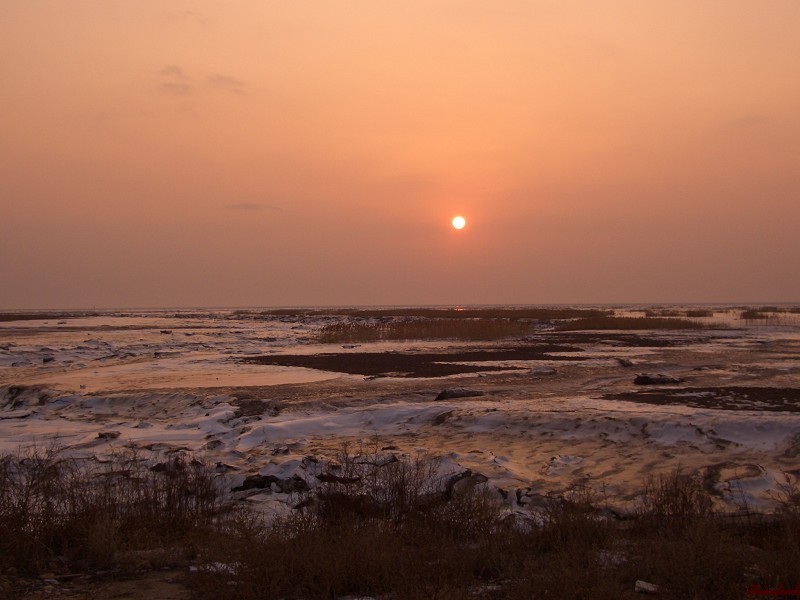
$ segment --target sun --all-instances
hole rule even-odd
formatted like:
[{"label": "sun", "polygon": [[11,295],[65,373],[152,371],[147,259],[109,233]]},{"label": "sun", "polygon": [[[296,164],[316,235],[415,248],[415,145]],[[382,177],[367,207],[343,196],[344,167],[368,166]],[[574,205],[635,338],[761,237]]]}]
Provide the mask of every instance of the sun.
[{"label": "sun", "polygon": [[462,229],[466,226],[466,221],[464,217],[462,216],[456,216],[452,219],[451,223],[454,228],[458,230]]}]

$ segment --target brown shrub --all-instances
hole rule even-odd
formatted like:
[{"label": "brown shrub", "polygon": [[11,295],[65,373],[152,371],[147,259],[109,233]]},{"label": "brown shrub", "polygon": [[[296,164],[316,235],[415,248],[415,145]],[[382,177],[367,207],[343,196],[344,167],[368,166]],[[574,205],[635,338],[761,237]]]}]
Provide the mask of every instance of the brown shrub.
[{"label": "brown shrub", "polygon": [[163,548],[174,544],[176,540],[210,526],[213,518],[223,507],[221,490],[211,469],[204,463],[178,455],[163,464],[163,470],[148,468],[144,457],[132,452],[119,453],[103,466],[93,460],[73,457],[53,446],[29,448],[19,455],[7,455],[0,458],[0,565],[13,567],[17,572],[33,574],[46,562],[56,556],[101,568],[120,565],[116,559],[117,552],[141,549]]}]

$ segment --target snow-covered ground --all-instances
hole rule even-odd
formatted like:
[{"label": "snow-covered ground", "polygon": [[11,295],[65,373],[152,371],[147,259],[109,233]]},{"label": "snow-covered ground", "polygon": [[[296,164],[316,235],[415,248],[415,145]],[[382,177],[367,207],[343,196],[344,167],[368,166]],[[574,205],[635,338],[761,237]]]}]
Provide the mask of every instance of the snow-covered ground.
[{"label": "snow-covered ground", "polygon": [[[794,314],[769,322],[741,322],[736,311],[718,311],[710,321],[729,324],[737,329],[678,332],[624,332],[665,341],[666,345],[637,345],[595,336],[583,343],[570,334],[583,360],[564,362],[556,352],[547,360],[498,363],[516,370],[455,375],[443,378],[372,378],[297,367],[250,364],[239,359],[264,354],[349,352],[357,362],[359,352],[456,350],[466,344],[452,341],[337,345],[318,345],[313,335],[325,318],[254,318],[227,311],[205,311],[192,315],[163,311],[143,311],[90,317],[0,322],[0,453],[15,452],[33,443],[48,445],[53,438],[68,451],[100,456],[127,445],[165,452],[184,449],[213,461],[234,488],[249,474],[302,477],[313,486],[313,464],[335,456],[343,441],[362,441],[398,455],[427,451],[442,457],[447,470],[471,470],[486,476],[514,511],[531,510],[540,496],[587,485],[619,508],[632,507],[648,478],[677,468],[700,474],[722,509],[744,506],[767,511],[800,476],[800,326]],[[646,386],[648,392],[664,390],[664,396],[638,397],[645,387],[632,383],[638,373],[667,374],[682,381],[664,386]],[[291,503],[291,495],[274,488],[239,493],[266,504]],[[783,404],[760,395],[760,389],[795,390]],[[444,388],[461,388],[482,394],[435,400]],[[726,396],[728,388],[740,389],[735,398]]]}]

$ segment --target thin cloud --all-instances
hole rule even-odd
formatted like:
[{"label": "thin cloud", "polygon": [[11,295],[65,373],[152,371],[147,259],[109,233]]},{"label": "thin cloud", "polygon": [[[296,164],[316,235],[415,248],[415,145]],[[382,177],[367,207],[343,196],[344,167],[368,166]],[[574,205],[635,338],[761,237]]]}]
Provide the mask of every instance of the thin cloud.
[{"label": "thin cloud", "polygon": [[189,79],[181,67],[174,65],[168,65],[158,73],[162,77],[167,78],[175,80],[187,80]]},{"label": "thin cloud", "polygon": [[[180,66],[172,64],[164,66],[157,74],[159,81],[159,87],[162,92],[175,96],[185,96],[201,91],[201,83],[196,83],[190,75]],[[247,87],[246,82],[233,76],[222,74],[213,74],[207,76],[204,81],[207,88],[225,91],[232,94],[244,94]]]},{"label": "thin cloud", "polygon": [[220,74],[209,75],[207,79],[208,84],[213,87],[226,90],[232,93],[240,94],[244,93],[246,86],[245,82],[237,78],[231,76]]},{"label": "thin cloud", "polygon": [[158,72],[159,84],[159,89],[164,93],[175,96],[185,96],[190,95],[193,91],[193,86],[190,78],[181,67],[174,65],[167,65]]}]

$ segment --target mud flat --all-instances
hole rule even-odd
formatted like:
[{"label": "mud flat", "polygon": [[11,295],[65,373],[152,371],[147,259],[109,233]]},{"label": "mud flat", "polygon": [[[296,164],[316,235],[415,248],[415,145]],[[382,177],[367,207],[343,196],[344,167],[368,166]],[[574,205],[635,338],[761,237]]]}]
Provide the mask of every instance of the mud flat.
[{"label": "mud flat", "polygon": [[[312,488],[318,475],[313,465],[336,455],[343,442],[371,444],[387,454],[412,455],[423,450],[443,457],[443,468],[451,472],[471,471],[485,476],[512,512],[533,512],[542,497],[583,486],[596,490],[621,511],[632,509],[648,477],[677,469],[700,474],[721,510],[768,510],[800,477],[800,325],[790,319],[759,322],[741,320],[728,308],[709,319],[717,328],[661,331],[558,331],[545,321],[525,338],[478,342],[419,340],[341,344],[320,344],[315,334],[327,323],[353,315],[197,311],[184,313],[158,311],[80,315],[43,314],[27,320],[4,319],[0,328],[0,450],[5,453],[54,440],[67,451],[97,458],[122,447],[147,448],[157,453],[192,452],[214,462],[231,489],[240,488],[248,476],[272,477],[272,482],[301,478]],[[274,485],[235,492],[242,498],[270,510],[289,511],[294,498],[288,486]],[[662,375],[664,383],[634,384],[639,374]]]}]

